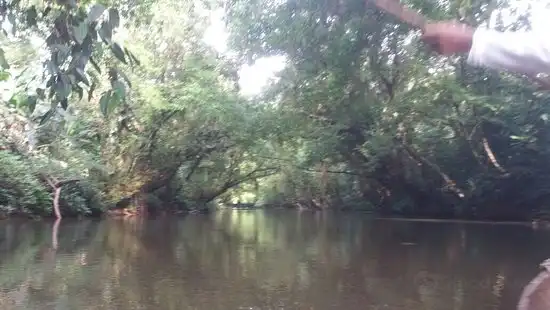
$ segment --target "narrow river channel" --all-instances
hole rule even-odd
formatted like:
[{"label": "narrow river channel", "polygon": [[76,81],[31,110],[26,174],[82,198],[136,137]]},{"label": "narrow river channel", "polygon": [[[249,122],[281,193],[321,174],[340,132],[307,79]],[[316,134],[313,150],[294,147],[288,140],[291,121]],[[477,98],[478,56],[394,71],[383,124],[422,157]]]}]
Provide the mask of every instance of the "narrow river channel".
[{"label": "narrow river channel", "polygon": [[62,220],[55,237],[52,232],[53,223],[14,220],[0,221],[0,309],[62,310],[109,309],[123,310],[138,309],[202,309],[206,310],[275,309],[321,309],[360,310],[374,309],[441,310],[514,310],[522,289],[538,272],[538,264],[550,256],[550,232],[534,230],[528,226],[382,220],[374,220],[365,215],[353,213],[339,214],[259,210],[255,211],[222,211],[208,215],[195,215],[177,219],[127,220]]}]

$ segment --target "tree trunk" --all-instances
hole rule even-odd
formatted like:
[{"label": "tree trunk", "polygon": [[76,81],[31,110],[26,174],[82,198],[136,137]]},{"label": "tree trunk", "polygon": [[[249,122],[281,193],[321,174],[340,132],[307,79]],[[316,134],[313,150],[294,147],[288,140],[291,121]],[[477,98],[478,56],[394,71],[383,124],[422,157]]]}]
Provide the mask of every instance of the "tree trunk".
[{"label": "tree trunk", "polygon": [[60,209],[61,190],[63,186],[68,184],[73,183],[80,181],[80,179],[70,179],[61,181],[57,181],[55,178],[51,178],[45,175],[42,175],[42,177],[52,188],[54,192],[53,204],[54,214],[55,215],[57,219],[61,219],[62,215]]},{"label": "tree trunk", "polygon": [[57,219],[60,220],[62,217],[60,210],[59,202],[60,198],[61,191],[61,187],[60,187],[55,188],[55,189],[53,205],[54,209],[54,213]]}]

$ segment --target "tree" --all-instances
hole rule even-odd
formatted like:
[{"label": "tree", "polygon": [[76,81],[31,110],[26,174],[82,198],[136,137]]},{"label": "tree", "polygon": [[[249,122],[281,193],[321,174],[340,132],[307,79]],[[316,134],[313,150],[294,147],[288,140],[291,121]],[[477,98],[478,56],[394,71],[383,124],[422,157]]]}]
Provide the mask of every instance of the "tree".
[{"label": "tree", "polygon": [[[309,169],[319,165],[329,165],[327,170],[340,172],[332,175],[335,185],[342,172],[351,177],[339,188],[354,188],[355,196],[370,202],[371,209],[383,213],[422,216],[514,218],[529,219],[538,208],[522,208],[527,200],[535,204],[547,195],[544,185],[545,176],[531,174],[543,165],[538,156],[545,153],[544,140],[546,107],[541,104],[548,96],[532,92],[534,87],[509,75],[468,67],[463,56],[444,58],[429,54],[411,30],[364,1],[326,2],[301,0],[272,3],[264,1],[234,1],[227,7],[228,21],[233,45],[243,61],[252,61],[264,56],[285,55],[289,64],[264,99],[281,110],[300,115],[301,128],[308,130],[305,136],[301,130],[294,150],[305,149]],[[494,6],[481,1],[469,4],[452,2],[447,5],[426,1],[416,1],[408,4],[431,18],[458,18],[473,24],[489,23],[491,27],[518,28],[528,26],[528,14],[519,15],[513,25],[505,25]],[[319,181],[327,175],[320,171],[314,175]],[[518,191],[518,184],[531,184]],[[527,129],[527,123],[538,124]],[[290,188],[301,187],[293,183]],[[358,200],[348,196],[348,201]]]}]

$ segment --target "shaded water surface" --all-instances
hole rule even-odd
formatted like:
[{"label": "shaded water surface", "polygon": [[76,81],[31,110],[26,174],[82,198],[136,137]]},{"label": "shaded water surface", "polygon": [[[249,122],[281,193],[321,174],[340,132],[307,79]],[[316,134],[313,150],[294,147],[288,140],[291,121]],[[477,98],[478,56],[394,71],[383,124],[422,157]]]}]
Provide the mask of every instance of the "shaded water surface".
[{"label": "shaded water surface", "polygon": [[377,309],[440,310],[514,309],[522,288],[538,272],[537,265],[550,255],[550,234],[521,226],[438,223],[374,220],[360,214],[318,214],[283,211],[224,211],[208,216],[191,216],[181,219],[77,221],[64,220],[59,226],[56,249],[51,223],[8,221],[0,222],[0,309],[203,309],[207,310],[224,309]]}]

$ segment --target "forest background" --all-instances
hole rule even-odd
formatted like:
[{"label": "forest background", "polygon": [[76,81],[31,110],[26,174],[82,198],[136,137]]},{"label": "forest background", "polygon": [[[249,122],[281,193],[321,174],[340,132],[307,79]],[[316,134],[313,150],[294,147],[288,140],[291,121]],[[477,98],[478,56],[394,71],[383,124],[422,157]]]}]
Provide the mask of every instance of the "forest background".
[{"label": "forest background", "polygon": [[[419,33],[362,0],[241,0],[219,1],[209,0],[37,1],[14,0],[0,2],[3,31],[0,35],[0,77],[2,88],[0,115],[0,210],[3,215],[52,216],[57,206],[60,216],[98,215],[123,209],[128,212],[177,214],[210,210],[218,206],[253,205],[318,210],[362,210],[385,216],[428,217],[504,220],[529,220],[550,214],[550,118],[549,95],[521,77],[467,65],[465,55],[442,57],[430,52],[419,40]],[[405,3],[434,20],[457,19],[476,26],[518,31],[545,29],[546,1],[444,1],[412,0]]]}]

